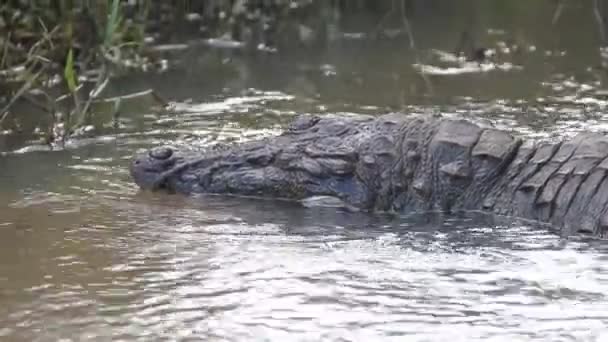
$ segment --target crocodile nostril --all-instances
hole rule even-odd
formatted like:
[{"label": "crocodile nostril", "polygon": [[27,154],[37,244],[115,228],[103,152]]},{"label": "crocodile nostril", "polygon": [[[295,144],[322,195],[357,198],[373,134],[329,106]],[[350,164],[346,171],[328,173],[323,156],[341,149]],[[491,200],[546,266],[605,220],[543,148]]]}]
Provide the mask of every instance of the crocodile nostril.
[{"label": "crocodile nostril", "polygon": [[169,158],[173,155],[173,151],[171,148],[167,147],[159,147],[152,149],[149,153],[150,157],[151,157],[155,159],[164,160]]}]

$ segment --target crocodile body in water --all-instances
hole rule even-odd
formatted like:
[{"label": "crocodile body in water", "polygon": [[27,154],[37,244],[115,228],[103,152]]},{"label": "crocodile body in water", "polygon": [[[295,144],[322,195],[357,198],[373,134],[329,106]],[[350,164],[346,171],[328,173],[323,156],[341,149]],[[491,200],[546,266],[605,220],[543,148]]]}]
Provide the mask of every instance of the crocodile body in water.
[{"label": "crocodile body in water", "polygon": [[504,131],[483,127],[465,120],[448,119],[391,114],[375,118],[364,116],[300,116],[279,136],[237,145],[218,151],[194,152],[181,151],[168,147],[158,147],[136,156],[131,165],[131,175],[140,188],[183,193],[219,193],[287,198],[301,200],[316,196],[329,196],[359,209],[403,212],[433,210],[451,211],[478,210],[528,219],[550,224],[569,232],[584,232],[604,236],[608,230],[608,137],[598,133],[582,133],[569,140],[558,142],[524,141]]}]

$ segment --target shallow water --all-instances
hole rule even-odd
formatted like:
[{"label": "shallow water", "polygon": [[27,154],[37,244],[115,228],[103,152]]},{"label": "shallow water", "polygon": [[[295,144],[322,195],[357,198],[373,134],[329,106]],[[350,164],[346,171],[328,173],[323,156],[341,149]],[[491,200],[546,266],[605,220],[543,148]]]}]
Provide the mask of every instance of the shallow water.
[{"label": "shallow water", "polygon": [[[171,57],[175,63],[168,72],[132,76],[117,80],[110,96],[152,87],[172,103],[168,114],[140,104],[123,110],[115,128],[104,126],[95,138],[81,138],[68,143],[65,150],[53,150],[18,136],[0,135],[0,279],[0,341],[114,340],[343,341],[379,340],[398,341],[605,341],[608,337],[608,245],[603,241],[579,237],[566,237],[546,227],[512,219],[471,214],[457,217],[426,214],[395,216],[346,212],[336,208],[304,208],[296,203],[213,196],[195,198],[139,192],[129,178],[126,166],[135,151],[166,143],[196,147],[250,140],[276,134],[299,112],[340,112],[377,114],[395,111],[462,116],[535,138],[563,137],[587,130],[607,131],[606,90],[603,73],[595,68],[602,62],[592,20],[574,20],[564,14],[565,22],[557,43],[544,22],[526,28],[532,33],[527,44],[536,48],[522,56],[506,55],[495,65],[518,67],[506,70],[475,65],[445,65],[446,54],[432,51],[449,51],[454,41],[429,24],[414,21],[422,56],[413,56],[401,39],[374,41],[352,30],[328,50],[280,55],[252,55],[197,46]],[[416,72],[416,64],[426,64],[433,91]],[[507,39],[492,32],[487,39],[494,42]],[[586,34],[579,37],[569,33],[573,26]],[[451,22],[449,32],[459,30],[458,23]]]}]

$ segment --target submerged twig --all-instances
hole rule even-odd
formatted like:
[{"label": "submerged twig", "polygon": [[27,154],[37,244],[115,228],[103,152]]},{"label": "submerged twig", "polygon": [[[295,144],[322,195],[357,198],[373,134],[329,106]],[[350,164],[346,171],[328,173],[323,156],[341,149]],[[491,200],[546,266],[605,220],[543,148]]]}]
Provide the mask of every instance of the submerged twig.
[{"label": "submerged twig", "polygon": [[391,9],[384,14],[382,18],[378,21],[378,23],[373,31],[372,35],[374,35],[374,36],[378,34],[382,28],[384,23],[395,11],[395,1],[393,0],[391,3]]},{"label": "submerged twig", "polygon": [[558,3],[554,12],[552,20],[552,25],[555,25],[561,16],[561,14],[563,10],[564,5],[564,1],[562,0],[557,0],[558,2]]},{"label": "submerged twig", "polygon": [[606,40],[605,23],[603,19],[603,17],[599,8],[599,4],[598,0],[594,0],[593,2],[594,4],[593,9],[594,7],[594,14],[596,21],[598,25],[599,33],[603,44],[606,44]]},{"label": "submerged twig", "polygon": [[27,54],[27,60],[31,59],[38,48],[38,47],[42,45],[43,43],[48,42],[52,49],[53,45],[52,42],[52,38],[57,31],[58,31],[60,26],[58,25],[54,27],[52,31],[47,31],[46,26],[41,22],[41,26],[42,26],[44,30],[43,37],[35,43],[32,45]]},{"label": "submerged twig", "polygon": [[416,46],[410,23],[406,13],[405,6],[405,0],[400,1],[402,17],[403,24],[409,39],[410,44],[410,48],[414,49],[417,47]]},{"label": "submerged twig", "polygon": [[8,115],[10,109],[19,98],[25,93],[31,89],[33,83],[39,78],[42,73],[46,71],[48,65],[44,65],[35,75],[25,82],[17,92],[0,112],[0,126]]},{"label": "submerged twig", "polygon": [[148,89],[141,91],[112,97],[98,100],[94,102],[101,102],[105,103],[110,102],[114,102],[118,100],[122,100],[136,98],[148,95],[151,95],[155,100],[159,100],[159,97],[153,89]]},{"label": "submerged twig", "polygon": [[[403,24],[409,39],[409,45],[412,50],[414,50],[414,54],[415,58],[417,64],[422,65],[416,45],[411,25],[407,16],[405,5],[405,0],[401,0],[400,5],[401,15]],[[425,71],[421,69],[420,74],[430,94],[434,94],[434,90],[432,84]]]},{"label": "submerged twig", "polygon": [[85,105],[82,110],[82,122],[79,123],[82,124],[88,120],[89,116],[89,109],[92,102],[95,99],[101,94],[106,87],[109,82],[110,78],[108,74],[107,67],[105,63],[104,63],[95,85],[88,95],[89,95]]},{"label": "submerged twig", "polygon": [[6,36],[3,49],[2,56],[0,59],[0,69],[4,68],[6,64],[6,59],[8,55],[8,50],[9,44],[11,37],[12,33],[13,32],[9,31]]}]

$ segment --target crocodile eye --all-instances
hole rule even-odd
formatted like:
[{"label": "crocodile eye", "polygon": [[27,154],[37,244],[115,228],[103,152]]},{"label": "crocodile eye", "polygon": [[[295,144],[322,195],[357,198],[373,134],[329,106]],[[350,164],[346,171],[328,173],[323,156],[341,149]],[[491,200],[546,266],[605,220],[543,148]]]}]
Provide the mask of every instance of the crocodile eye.
[{"label": "crocodile eye", "polygon": [[159,147],[152,149],[149,153],[150,157],[155,158],[153,159],[164,160],[169,158],[173,155],[173,151],[171,148],[167,147]]}]

